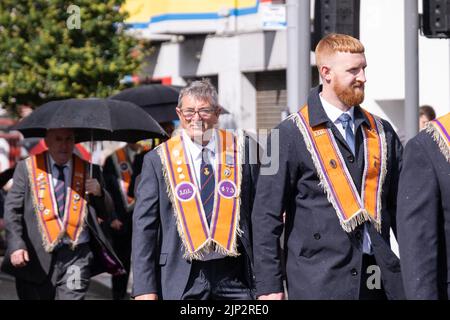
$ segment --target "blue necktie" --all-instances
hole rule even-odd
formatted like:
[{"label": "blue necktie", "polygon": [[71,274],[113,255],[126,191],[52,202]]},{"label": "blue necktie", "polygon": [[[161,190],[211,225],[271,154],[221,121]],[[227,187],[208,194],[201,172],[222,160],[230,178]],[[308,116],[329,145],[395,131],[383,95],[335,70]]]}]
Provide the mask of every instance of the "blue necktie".
[{"label": "blue necktie", "polygon": [[201,192],[201,198],[206,217],[209,225],[211,220],[213,209],[214,199],[215,183],[214,172],[212,166],[209,161],[207,153],[208,150],[205,147],[202,151],[202,160],[200,172]]},{"label": "blue necktie", "polygon": [[339,116],[338,120],[342,123],[343,128],[345,131],[345,137],[346,141],[352,152],[354,156],[355,154],[355,137],[351,127],[351,123],[352,119],[351,116],[346,113],[344,113]]},{"label": "blue necktie", "polygon": [[64,167],[66,166],[62,166],[55,164],[55,167],[59,170],[59,174],[57,178],[57,182],[55,186],[55,196],[58,207],[58,213],[60,218],[63,218],[64,214],[65,199],[66,191],[65,184]]},{"label": "blue necktie", "polygon": [[[345,138],[347,142],[347,143],[351,149],[353,154],[355,154],[355,137],[353,132],[351,128],[351,123],[352,119],[350,115],[344,113],[338,118],[340,121],[345,131]],[[364,235],[362,241],[363,248],[363,252],[369,254],[373,254],[372,250],[370,237],[367,230],[367,224],[364,224]]]}]

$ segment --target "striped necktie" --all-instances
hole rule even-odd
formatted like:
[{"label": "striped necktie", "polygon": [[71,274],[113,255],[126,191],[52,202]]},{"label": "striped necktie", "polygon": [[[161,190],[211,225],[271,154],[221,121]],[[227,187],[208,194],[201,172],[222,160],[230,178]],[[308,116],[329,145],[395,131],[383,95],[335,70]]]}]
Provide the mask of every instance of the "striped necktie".
[{"label": "striped necktie", "polygon": [[55,167],[58,169],[59,173],[57,179],[57,181],[55,187],[55,196],[58,207],[58,213],[60,218],[63,218],[64,214],[64,210],[66,194],[65,181],[64,170],[65,166],[62,166],[55,164]]},{"label": "striped necktie", "polygon": [[209,225],[211,220],[213,209],[214,200],[215,182],[213,167],[210,163],[208,155],[208,150],[205,148],[203,148],[202,153],[202,160],[200,172],[201,192],[201,198],[206,217]]}]

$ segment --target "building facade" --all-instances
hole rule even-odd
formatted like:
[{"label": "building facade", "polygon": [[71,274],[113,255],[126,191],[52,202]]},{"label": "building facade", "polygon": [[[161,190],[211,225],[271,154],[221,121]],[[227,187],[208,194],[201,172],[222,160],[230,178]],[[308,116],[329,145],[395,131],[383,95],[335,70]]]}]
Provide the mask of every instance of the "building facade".
[{"label": "building facade", "polygon": [[[227,118],[226,126],[252,130],[272,128],[287,115],[286,82],[287,52],[289,45],[286,40],[286,1],[240,0],[129,0],[122,9],[130,13],[128,21],[135,36],[151,40],[156,48],[141,71],[146,77],[171,79],[172,84],[185,85],[189,80],[207,77],[218,87],[219,101],[231,114]],[[365,44],[368,64],[367,73],[366,99],[363,106],[372,112],[390,120],[401,135],[404,128],[403,116],[405,88],[404,71],[404,2],[399,0],[361,0],[360,17],[360,39]],[[430,39],[420,36],[419,43],[420,104],[432,105],[439,116],[450,111],[450,40]],[[313,52],[311,52],[311,69],[305,72],[311,72],[313,86],[319,83]],[[311,22],[314,15],[314,0],[311,0]]]}]

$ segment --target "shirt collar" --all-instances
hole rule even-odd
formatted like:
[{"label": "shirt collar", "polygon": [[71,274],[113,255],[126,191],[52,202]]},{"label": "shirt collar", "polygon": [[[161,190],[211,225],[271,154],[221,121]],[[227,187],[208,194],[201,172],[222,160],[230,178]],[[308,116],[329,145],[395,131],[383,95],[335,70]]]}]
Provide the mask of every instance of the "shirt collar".
[{"label": "shirt collar", "polygon": [[187,134],[185,130],[182,130],[183,139],[187,142],[184,142],[187,144],[187,148],[190,152],[193,159],[194,160],[200,159],[201,157],[203,148],[204,148],[208,149],[211,153],[213,156],[215,153],[215,149],[216,131],[215,129],[208,143],[205,147],[191,140],[191,139]]},{"label": "shirt collar", "polygon": [[[48,154],[50,162],[50,166],[53,171],[54,166],[56,163],[50,154]],[[66,163],[62,165],[65,166],[70,169],[72,164],[72,159],[68,159],[70,160]]]},{"label": "shirt collar", "polygon": [[330,120],[334,123],[336,124],[340,122],[338,118],[344,113],[348,114],[351,118],[353,122],[354,120],[354,107],[351,107],[348,111],[344,112],[333,105],[327,101],[320,94],[320,99],[325,112]]}]

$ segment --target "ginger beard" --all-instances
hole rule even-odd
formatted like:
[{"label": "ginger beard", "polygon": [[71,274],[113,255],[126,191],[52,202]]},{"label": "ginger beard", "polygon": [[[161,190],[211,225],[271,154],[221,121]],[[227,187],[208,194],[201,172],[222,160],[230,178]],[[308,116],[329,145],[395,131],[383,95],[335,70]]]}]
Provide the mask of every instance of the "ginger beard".
[{"label": "ginger beard", "polygon": [[350,107],[360,105],[364,100],[364,83],[359,81],[355,81],[351,86],[340,85],[342,84],[336,81],[333,87],[333,89],[339,99],[346,105]]}]

